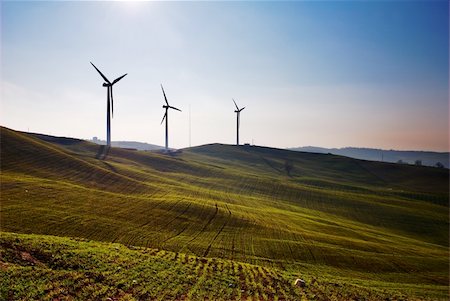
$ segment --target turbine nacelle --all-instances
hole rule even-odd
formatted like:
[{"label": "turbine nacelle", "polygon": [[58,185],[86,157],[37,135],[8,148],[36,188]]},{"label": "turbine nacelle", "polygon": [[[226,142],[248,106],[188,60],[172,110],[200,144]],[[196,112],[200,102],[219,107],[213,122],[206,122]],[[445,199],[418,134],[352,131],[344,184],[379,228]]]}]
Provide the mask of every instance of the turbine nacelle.
[{"label": "turbine nacelle", "polygon": [[232,99],[235,105],[236,109],[234,112],[237,113],[239,113],[244,109],[246,108],[244,107],[240,109],[239,108],[236,103],[234,99]]},{"label": "turbine nacelle", "polygon": [[161,87],[164,97],[164,101],[165,99],[166,104],[162,106],[163,108],[167,110],[168,109],[170,108],[171,109],[177,110],[181,112],[181,110],[175,107],[169,105],[165,92],[161,83]]},{"label": "turbine nacelle", "polygon": [[232,99],[235,105],[236,109],[234,112],[237,113],[239,113],[244,109],[246,108],[244,107],[240,109],[239,108],[236,103],[234,99]]}]

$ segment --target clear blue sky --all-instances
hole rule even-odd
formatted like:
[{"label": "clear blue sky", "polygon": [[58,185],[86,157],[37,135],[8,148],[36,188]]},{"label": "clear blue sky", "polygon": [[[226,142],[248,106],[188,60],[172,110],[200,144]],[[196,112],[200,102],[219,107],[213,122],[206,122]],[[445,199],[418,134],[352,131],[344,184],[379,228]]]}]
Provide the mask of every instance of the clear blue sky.
[{"label": "clear blue sky", "polygon": [[73,137],[106,139],[106,91],[99,76],[88,62],[92,61],[111,79],[128,72],[126,77],[114,87],[115,107],[112,129],[112,140],[132,140],[164,145],[164,128],[161,124],[163,99],[159,84],[163,83],[171,105],[178,107],[184,112],[170,112],[170,145],[177,148],[189,146],[189,106],[191,110],[192,145],[235,142],[235,115],[231,97],[246,108],[241,115],[241,141],[276,147],[314,146],[333,147],[350,146],[448,151],[449,83],[449,5],[447,1],[428,1],[282,2],[1,2],[1,45],[2,89],[0,124],[14,129]]}]

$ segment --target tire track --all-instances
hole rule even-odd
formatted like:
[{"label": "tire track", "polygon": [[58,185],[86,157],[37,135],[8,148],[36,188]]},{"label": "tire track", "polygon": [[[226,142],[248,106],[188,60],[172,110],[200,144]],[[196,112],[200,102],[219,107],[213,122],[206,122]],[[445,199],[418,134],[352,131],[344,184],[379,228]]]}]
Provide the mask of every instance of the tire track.
[{"label": "tire track", "polygon": [[[166,242],[180,235],[189,228],[190,224],[186,224],[181,230],[174,235],[167,238],[162,241],[161,242],[162,247]],[[185,246],[190,242],[193,240],[190,240],[187,244],[183,245]],[[204,204],[203,206],[205,206]]]},{"label": "tire track", "polygon": [[[175,220],[182,216],[183,215],[188,211],[190,206],[191,206],[191,203],[189,203],[183,211],[179,214],[173,218],[160,228],[159,230],[163,230],[164,229],[169,225]],[[181,201],[185,199],[181,199],[180,201]]]},{"label": "tire track", "polygon": [[218,212],[218,207],[216,202],[215,207],[215,211],[208,221],[207,222],[202,228],[199,233],[196,234],[192,239],[188,241],[188,244],[195,240],[196,238],[202,234],[211,223],[212,221],[216,216]]},{"label": "tire track", "polygon": [[178,232],[174,235],[167,238],[162,241],[161,244],[162,246],[168,241],[178,236],[185,231],[188,227],[188,225],[187,225],[184,227]]},{"label": "tire track", "polygon": [[[183,198],[181,198],[176,201],[167,208],[167,212],[171,212],[174,207],[181,201],[185,199]],[[155,209],[156,207],[164,202],[164,199],[161,199],[161,200],[155,203],[150,209]],[[148,221],[140,225],[139,227],[144,227],[148,225],[155,220],[148,220]],[[164,196],[168,195],[168,193],[167,192]],[[162,228],[158,229],[161,230]]]},{"label": "tire track", "polygon": [[[225,205],[229,213],[229,215],[227,219],[220,229],[216,234],[211,242],[208,246],[203,255],[203,257],[206,257],[209,253],[212,245],[217,238],[221,233],[225,227],[231,219],[231,212],[227,205]],[[217,204],[216,205],[217,207]]]}]

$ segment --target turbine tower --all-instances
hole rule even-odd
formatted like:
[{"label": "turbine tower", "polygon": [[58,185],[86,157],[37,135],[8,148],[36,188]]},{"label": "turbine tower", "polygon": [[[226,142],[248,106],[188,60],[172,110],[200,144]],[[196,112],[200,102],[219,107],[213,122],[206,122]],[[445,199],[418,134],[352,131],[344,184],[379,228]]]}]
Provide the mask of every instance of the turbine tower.
[{"label": "turbine tower", "polygon": [[233,101],[236,107],[236,110],[233,112],[237,113],[237,140],[236,145],[239,145],[239,134],[240,118],[240,112],[246,108],[244,107],[240,109],[239,108],[236,103],[234,99],[233,100]]},{"label": "turbine tower", "polygon": [[161,125],[165,119],[165,147],[166,153],[168,150],[168,112],[169,108],[172,109],[176,110],[181,112],[181,110],[177,108],[170,106],[169,104],[164,90],[162,84],[161,85],[161,86],[164,97],[166,104],[166,105],[161,106],[165,109],[165,113],[161,122]]},{"label": "turbine tower", "polygon": [[107,87],[107,146],[110,147],[111,145],[111,120],[110,120],[113,114],[113,85],[127,75],[127,73],[115,79],[112,83],[107,79],[105,75],[103,75],[99,69],[91,62],[91,65],[94,67],[104,80],[103,87]]}]

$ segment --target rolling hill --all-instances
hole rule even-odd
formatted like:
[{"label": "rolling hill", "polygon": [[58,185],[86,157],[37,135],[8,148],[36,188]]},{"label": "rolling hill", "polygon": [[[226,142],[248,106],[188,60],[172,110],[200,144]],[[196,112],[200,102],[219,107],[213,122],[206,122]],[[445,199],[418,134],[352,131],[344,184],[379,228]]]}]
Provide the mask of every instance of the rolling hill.
[{"label": "rolling hill", "polygon": [[[146,143],[134,141],[111,141],[111,146],[120,148],[131,149],[146,151],[160,150],[164,149],[164,146],[162,146]],[[101,140],[94,137],[96,139],[90,140],[87,141],[91,142],[101,145],[106,145],[106,141],[105,140]]]},{"label": "rolling hill", "polygon": [[[104,285],[105,293],[118,294],[116,298],[158,299],[158,293],[140,291],[137,284],[118,285],[130,277],[110,279],[110,267],[130,267],[137,282],[142,283],[139,274],[165,264],[172,273],[179,272],[187,277],[177,281],[176,295],[165,295],[170,299],[293,299],[345,300],[351,298],[448,299],[449,209],[449,171],[445,169],[358,160],[335,155],[308,153],[262,147],[213,144],[190,148],[168,154],[111,148],[104,159],[98,155],[105,151],[101,146],[81,140],[23,133],[1,127],[1,188],[2,272],[12,288],[1,293],[21,297],[20,285],[37,276],[22,273],[29,268],[30,261],[45,274],[43,287],[63,272],[75,278],[84,269],[76,264],[73,254],[80,254],[80,260],[93,269],[99,266],[100,279],[94,278],[89,285]],[[292,286],[291,282],[300,276],[310,281],[317,278],[318,288],[312,282],[303,290]],[[149,263],[142,267],[133,258],[150,251]],[[86,290],[78,289],[72,295],[79,299],[94,298]],[[67,258],[68,264],[55,261],[43,253]],[[32,297],[37,298],[46,289],[37,287]],[[158,284],[160,288],[171,285],[168,279]],[[118,253],[118,263],[106,255]],[[91,258],[83,253],[86,248],[90,250]],[[188,265],[190,257],[196,264]]]},{"label": "rolling hill", "polygon": [[449,152],[417,151],[409,151],[389,150],[366,148],[349,147],[339,148],[325,148],[319,147],[307,146],[303,147],[290,148],[290,150],[306,152],[323,153],[329,153],[358,159],[396,163],[400,161],[406,164],[415,164],[415,160],[420,160],[423,165],[435,167],[439,161],[444,167],[449,168]]}]

